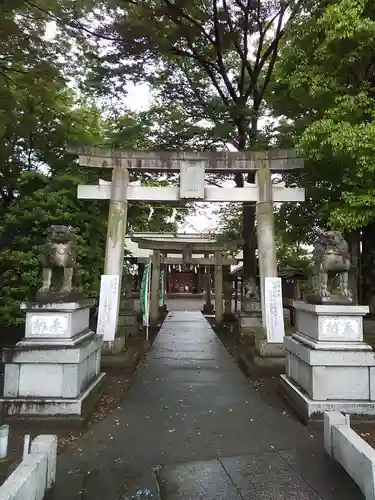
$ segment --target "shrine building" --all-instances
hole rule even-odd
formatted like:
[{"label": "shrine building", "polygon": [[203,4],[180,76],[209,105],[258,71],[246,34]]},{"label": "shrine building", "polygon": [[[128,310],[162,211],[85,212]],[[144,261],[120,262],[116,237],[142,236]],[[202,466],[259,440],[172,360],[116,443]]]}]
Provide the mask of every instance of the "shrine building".
[{"label": "shrine building", "polygon": [[[125,238],[125,246],[126,250],[129,254],[125,256],[125,261],[138,266],[138,271],[134,277],[133,292],[139,292],[143,271],[144,265],[149,262],[152,256],[153,249],[158,242],[165,245],[168,251],[164,252],[164,259],[171,262],[164,265],[166,293],[169,295],[203,295],[206,286],[205,277],[205,266],[198,263],[184,263],[183,260],[184,249],[191,248],[204,244],[208,246],[218,244],[214,237],[203,233],[133,233]],[[194,253],[194,260],[203,259],[208,256],[211,252],[206,252],[202,253]],[[150,248],[144,248],[145,242],[149,242]],[[211,289],[214,290],[214,280],[212,280]],[[143,245],[138,244],[142,241]]]}]

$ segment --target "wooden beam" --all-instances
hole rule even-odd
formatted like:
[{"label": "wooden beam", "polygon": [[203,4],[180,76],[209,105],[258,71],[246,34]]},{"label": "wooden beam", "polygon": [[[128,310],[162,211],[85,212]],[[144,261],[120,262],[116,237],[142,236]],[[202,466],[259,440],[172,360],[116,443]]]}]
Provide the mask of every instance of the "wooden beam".
[{"label": "wooden beam", "polygon": [[[138,248],[142,249],[146,249],[159,250],[165,252],[182,251],[186,243],[180,242],[179,241],[173,242],[166,242],[142,238],[132,238],[132,241],[138,242]],[[213,252],[229,250],[238,250],[236,249],[244,243],[240,241],[222,242],[198,242],[190,243],[192,249],[192,253],[198,253]]]},{"label": "wooden beam", "polygon": [[81,166],[104,169],[113,168],[115,164],[133,170],[180,171],[181,165],[193,164],[197,162],[205,162],[205,170],[209,172],[228,171],[251,171],[259,169],[259,161],[267,158],[270,162],[271,170],[275,172],[303,168],[303,159],[299,158],[295,149],[282,150],[232,152],[225,151],[209,152],[180,151],[172,152],[128,151],[120,149],[110,149],[79,145],[67,147],[68,152],[79,155],[79,162]]},{"label": "wooden beam", "polygon": [[[180,192],[178,187],[171,186],[165,187],[152,187],[129,185],[127,192],[127,201],[133,201],[156,202],[180,202]],[[211,202],[254,202],[258,201],[258,194],[256,185],[240,188],[230,188],[204,187],[205,196],[204,201]],[[79,185],[77,189],[77,195],[78,199],[88,199],[105,200],[110,199],[110,191],[111,187],[109,183],[106,185]],[[302,188],[288,188],[277,186],[273,186],[273,201],[277,203],[280,202],[301,202],[305,201],[305,190]]]},{"label": "wooden beam", "polygon": [[[184,261],[183,258],[175,257],[161,257],[161,263],[168,265],[181,265],[185,264],[192,265],[199,265],[206,266],[215,264],[215,258],[192,258],[187,261]],[[225,257],[222,261],[222,265],[228,265],[226,266],[235,265],[239,262],[235,259],[225,259]]]}]

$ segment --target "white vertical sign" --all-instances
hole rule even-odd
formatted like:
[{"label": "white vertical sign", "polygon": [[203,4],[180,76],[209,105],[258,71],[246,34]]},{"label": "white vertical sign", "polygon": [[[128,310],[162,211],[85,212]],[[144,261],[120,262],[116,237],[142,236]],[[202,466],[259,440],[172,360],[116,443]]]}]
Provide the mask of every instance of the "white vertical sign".
[{"label": "white vertical sign", "polygon": [[118,322],[118,312],[119,310],[118,305],[120,297],[119,294],[120,290],[119,289],[120,277],[117,275],[101,275],[101,282],[99,302],[98,320],[97,329],[97,334],[102,335],[104,341],[113,341],[115,338],[116,330]]},{"label": "white vertical sign", "polygon": [[270,343],[283,343],[283,339],[285,334],[282,298],[282,289],[281,278],[277,277],[265,277],[265,285],[264,302],[266,321],[267,341]]}]

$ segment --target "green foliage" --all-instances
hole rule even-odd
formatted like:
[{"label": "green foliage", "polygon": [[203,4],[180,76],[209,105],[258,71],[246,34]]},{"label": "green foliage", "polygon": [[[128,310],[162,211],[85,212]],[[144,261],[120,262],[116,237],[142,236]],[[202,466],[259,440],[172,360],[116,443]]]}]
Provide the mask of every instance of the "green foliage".
[{"label": "green foliage", "polygon": [[[250,144],[254,145],[258,135],[258,120],[261,115],[264,96],[271,79],[280,43],[286,31],[287,26],[304,4],[303,0],[273,1],[265,0],[225,2],[205,0],[181,2],[142,0],[135,2],[131,0],[114,0],[107,2],[97,0],[95,10],[91,14],[97,21],[94,28],[81,30],[80,35],[86,33],[88,39],[100,38],[111,47],[107,54],[97,54],[88,73],[87,83],[96,91],[100,88],[106,96],[114,90],[121,90],[125,81],[146,82],[150,84],[155,102],[154,112],[167,109],[168,121],[179,120],[177,130],[171,126],[169,138],[174,147],[178,147],[184,139],[189,143],[194,136],[200,142],[197,132],[215,144],[232,143],[241,150]],[[81,23],[87,23],[89,18],[81,11]],[[71,26],[75,19],[68,16],[67,25]]]},{"label": "green foliage", "polygon": [[[149,83],[155,102],[148,116],[159,124],[153,131],[153,142],[158,148],[170,150],[181,148],[197,149],[228,148],[228,143],[240,150],[268,146],[258,128],[259,119],[264,112],[264,98],[272,77],[281,41],[290,23],[306,4],[305,0],[212,1],[208,0],[179,1],[161,0],[112,0],[108,2],[93,0],[95,7],[87,16],[86,4],[71,12],[68,0],[62,24],[81,41],[85,40],[89,48],[86,52],[91,63],[85,82],[94,95],[114,96],[123,95],[124,84],[131,82]],[[252,207],[248,205],[242,215],[245,230],[244,273],[249,276],[254,263],[253,234],[254,220]],[[233,176],[237,186],[242,187],[245,179],[240,171]],[[219,183],[223,177],[210,177],[210,182]],[[251,183],[253,176],[250,172],[247,177]],[[109,49],[103,51],[103,44]]]},{"label": "green foliage", "polygon": [[[333,2],[318,2],[313,5],[308,16],[297,17],[289,32],[276,73],[276,85],[268,98],[276,113],[291,120],[288,127],[284,122],[279,130],[278,140],[283,143],[288,132],[298,138],[300,152],[306,159],[304,173],[289,175],[286,179],[288,183],[295,182],[306,188],[307,202],[304,219],[308,241],[317,227],[327,226],[349,231],[363,228],[372,223],[375,217],[374,192],[374,150],[375,146],[374,109],[375,68],[373,58],[373,43],[375,31],[375,10],[372,2],[364,0],[337,0]],[[283,216],[291,223],[301,217],[301,207],[283,207]]]},{"label": "green foliage", "polygon": [[220,206],[220,208],[216,212],[218,219],[217,235],[216,236],[219,241],[229,241],[240,240],[242,237],[242,205],[237,203],[227,203]]},{"label": "green foliage", "polygon": [[[40,250],[45,241],[45,231],[51,223],[58,221],[72,225],[78,231],[78,242],[81,285],[88,296],[98,296],[100,277],[103,271],[108,205],[108,201],[77,200],[77,184],[97,182],[98,173],[77,167],[73,156],[64,152],[65,141],[73,140],[85,143],[103,142],[103,138],[112,143],[116,141],[120,145],[120,130],[107,121],[103,124],[97,111],[82,104],[77,107],[76,102],[58,88],[53,97],[51,88],[40,108],[35,104],[33,116],[13,112],[9,114],[6,126],[8,143],[20,144],[17,148],[9,149],[8,156],[3,158],[3,168],[1,172],[2,194],[0,210],[0,284],[2,291],[0,299],[0,324],[7,325],[24,320],[19,308],[20,301],[33,297],[41,282]],[[188,212],[188,207],[180,207],[173,221],[173,207],[161,204],[151,207],[145,203],[129,205],[128,216],[128,231],[173,231]],[[121,132],[128,141],[132,138],[136,146],[145,134],[142,124],[136,122],[136,117],[119,117],[124,126]],[[142,180],[146,183],[161,184],[168,182],[150,178]],[[13,98],[19,95],[18,87],[14,89]],[[21,99],[25,97],[27,90],[22,90]],[[33,96],[30,92],[28,102],[32,102]],[[125,132],[129,125],[129,135]]]},{"label": "green foliage", "polygon": [[311,255],[309,251],[306,247],[296,244],[286,243],[284,239],[284,235],[281,234],[276,236],[276,245],[278,265],[280,269],[295,269],[309,271],[312,265],[312,260]]},{"label": "green foliage", "polygon": [[[279,269],[301,269],[308,270],[311,264],[311,260],[308,249],[303,246],[304,236],[301,232],[301,239],[297,240],[295,231],[288,232],[286,226],[278,213],[275,214],[276,224],[276,246],[278,263]],[[222,206],[218,211],[218,215],[219,221],[217,239],[220,241],[231,241],[241,239],[242,231],[242,208],[241,204],[235,203],[229,203]],[[299,225],[302,232],[303,232],[304,225]]]},{"label": "green foliage", "polygon": [[[91,100],[80,97],[66,84],[72,72],[78,80],[85,67],[77,68],[84,45],[77,47],[77,54],[71,52],[73,40],[68,38],[78,25],[61,28],[61,17],[73,12],[76,2],[64,0],[49,3],[38,0],[35,5],[30,2],[3,3],[0,7],[0,110],[0,258],[0,326],[7,326],[24,321],[19,309],[20,302],[33,297],[41,282],[40,250],[45,241],[45,232],[50,224],[58,221],[72,225],[78,233],[79,264],[81,285],[88,296],[98,296],[100,275],[103,271],[108,205],[108,201],[77,200],[77,185],[81,183],[96,184],[101,173],[79,168],[75,157],[66,152],[65,144],[70,141],[88,144],[105,144],[130,149],[151,147],[151,125],[140,116],[124,112],[106,113],[105,118]],[[145,203],[129,206],[128,229],[138,231],[173,231],[188,211],[189,207],[181,207],[174,216],[174,207],[161,204],[151,207]],[[44,39],[46,21],[57,19],[57,35],[52,42]],[[144,183],[164,183],[149,174],[139,179]]]},{"label": "green foliage", "polygon": [[[0,312],[1,324],[6,325],[23,320],[23,315],[19,310],[20,302],[34,297],[36,290],[41,286],[41,266],[39,258],[47,229],[49,225],[58,221],[71,225],[77,230],[79,254],[78,258],[82,272],[80,285],[88,296],[97,296],[98,289],[104,258],[106,226],[106,207],[96,202],[87,207],[83,202],[76,199],[76,188],[78,181],[84,181],[84,176],[79,176],[56,175],[51,179],[42,174],[25,172],[20,178],[25,194],[15,198],[9,206],[7,212],[3,218],[0,233],[0,284],[2,291],[0,299]],[[37,183],[41,187],[33,189]]]},{"label": "green foliage", "polygon": [[[41,246],[45,240],[45,231],[51,223],[58,220],[64,221],[79,229],[80,253],[84,289],[90,296],[97,290],[103,258],[105,230],[105,207],[95,202],[88,207],[76,198],[77,183],[90,181],[91,173],[82,174],[73,162],[73,157],[64,151],[65,140],[78,140],[91,143],[99,138],[100,122],[97,111],[75,101],[72,94],[65,86],[62,79],[54,79],[53,73],[38,76],[31,67],[27,72],[18,73],[10,80],[0,80],[1,99],[0,104],[1,121],[0,134],[3,146],[0,153],[1,168],[0,173],[0,282],[2,292],[0,298],[0,325],[8,325],[21,321],[23,316],[18,309],[20,301],[31,298],[40,284],[41,272],[39,257]],[[92,256],[91,248],[97,249]],[[92,238],[95,242],[92,247]]]}]

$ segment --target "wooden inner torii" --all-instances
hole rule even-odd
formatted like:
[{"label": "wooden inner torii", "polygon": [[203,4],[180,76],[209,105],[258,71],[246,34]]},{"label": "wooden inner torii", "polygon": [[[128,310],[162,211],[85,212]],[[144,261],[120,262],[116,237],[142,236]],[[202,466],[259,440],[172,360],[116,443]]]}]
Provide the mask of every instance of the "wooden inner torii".
[{"label": "wooden inner torii", "polygon": [[[214,242],[210,241],[192,242],[187,243],[182,241],[163,241],[159,239],[148,239],[140,237],[132,237],[132,241],[136,242],[141,249],[153,249],[152,260],[151,295],[150,302],[150,318],[152,323],[157,323],[159,315],[158,308],[159,289],[161,265],[176,264],[190,264],[206,266],[206,279],[210,279],[209,270],[210,266],[214,266],[215,294],[215,318],[218,324],[222,322],[224,309],[223,308],[224,293],[223,278],[223,267],[237,264],[237,259],[225,257],[224,253],[230,251],[236,251],[243,241],[225,242]],[[183,257],[170,257],[165,254],[181,253]],[[202,257],[194,257],[194,254],[202,254],[206,256]],[[206,300],[208,300],[207,294],[208,288],[206,283]]]},{"label": "wooden inner torii", "polygon": [[[305,195],[303,188],[287,188],[272,184],[271,173],[303,168],[303,160],[299,158],[294,150],[275,150],[264,152],[153,152],[127,151],[77,146],[69,148],[71,152],[79,155],[79,165],[102,170],[112,169],[112,180],[110,184],[104,184],[78,186],[78,199],[108,199],[110,202],[104,275],[118,276],[117,299],[108,313],[118,318],[119,302],[119,292],[121,285],[128,201],[162,202],[184,200],[220,202],[255,202],[257,207],[257,234],[260,265],[262,305],[264,301],[264,276],[277,277],[276,250],[275,246],[273,212],[273,203],[289,201],[296,202],[304,201]],[[221,188],[205,186],[205,172],[220,172],[233,173],[239,172],[256,171],[256,184],[241,188]],[[129,184],[129,170],[165,172],[180,172],[180,186],[154,187],[133,185]],[[115,322],[108,321],[108,330],[104,335],[104,340],[113,341],[117,328],[117,318]]]}]

